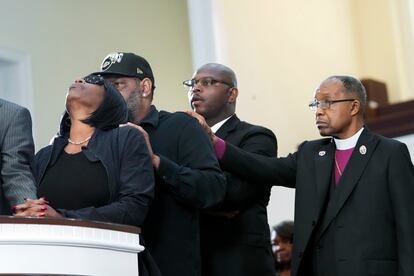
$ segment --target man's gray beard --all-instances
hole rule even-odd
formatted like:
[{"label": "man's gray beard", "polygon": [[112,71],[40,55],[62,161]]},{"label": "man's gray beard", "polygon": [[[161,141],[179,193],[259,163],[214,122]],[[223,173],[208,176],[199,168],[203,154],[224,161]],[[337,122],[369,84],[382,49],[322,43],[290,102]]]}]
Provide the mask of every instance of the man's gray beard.
[{"label": "man's gray beard", "polygon": [[138,112],[139,98],[139,92],[135,91],[135,92],[131,94],[127,101],[128,115],[128,121],[133,122],[134,122],[135,118],[135,114]]}]

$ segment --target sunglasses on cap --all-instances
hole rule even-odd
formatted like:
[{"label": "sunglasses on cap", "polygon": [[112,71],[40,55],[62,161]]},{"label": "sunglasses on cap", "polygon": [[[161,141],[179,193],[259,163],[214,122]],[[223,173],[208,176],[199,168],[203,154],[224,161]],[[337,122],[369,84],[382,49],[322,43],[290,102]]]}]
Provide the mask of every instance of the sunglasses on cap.
[{"label": "sunglasses on cap", "polygon": [[83,80],[87,83],[97,85],[104,85],[104,79],[101,75],[97,74],[97,75],[92,74],[83,78]]}]

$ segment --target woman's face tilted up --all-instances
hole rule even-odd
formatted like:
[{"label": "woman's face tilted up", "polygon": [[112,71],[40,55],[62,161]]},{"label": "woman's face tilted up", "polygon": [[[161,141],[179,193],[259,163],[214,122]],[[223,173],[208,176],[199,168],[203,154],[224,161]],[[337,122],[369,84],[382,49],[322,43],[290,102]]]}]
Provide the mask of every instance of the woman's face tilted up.
[{"label": "woman's face tilted up", "polygon": [[76,114],[77,119],[84,119],[90,116],[91,113],[98,109],[104,98],[105,91],[103,86],[99,84],[99,79],[95,79],[89,76],[82,79],[77,79],[69,88],[66,98],[66,108],[71,117]]}]

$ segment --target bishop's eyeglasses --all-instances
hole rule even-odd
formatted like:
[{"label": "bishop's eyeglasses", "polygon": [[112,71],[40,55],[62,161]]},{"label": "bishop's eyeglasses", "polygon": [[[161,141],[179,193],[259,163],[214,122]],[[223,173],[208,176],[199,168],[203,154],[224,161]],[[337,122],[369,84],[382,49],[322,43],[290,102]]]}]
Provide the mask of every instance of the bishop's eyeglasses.
[{"label": "bishop's eyeglasses", "polygon": [[311,111],[315,111],[319,108],[323,109],[324,110],[329,109],[331,105],[336,103],[343,102],[351,101],[355,101],[355,99],[348,99],[330,100],[321,100],[319,101],[315,99],[308,104],[310,105],[308,105]]}]

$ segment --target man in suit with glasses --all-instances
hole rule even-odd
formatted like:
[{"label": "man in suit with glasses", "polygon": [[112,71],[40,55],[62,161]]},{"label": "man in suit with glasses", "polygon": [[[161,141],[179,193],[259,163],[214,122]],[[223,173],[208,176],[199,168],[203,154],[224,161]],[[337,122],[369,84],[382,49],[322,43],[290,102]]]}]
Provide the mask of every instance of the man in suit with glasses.
[{"label": "man in suit with glasses", "polygon": [[[203,213],[201,219],[201,239],[202,267],[203,275],[220,276],[236,275],[241,276],[275,276],[273,257],[270,244],[270,235],[266,209],[270,196],[271,184],[268,182],[252,180],[224,170],[227,182],[226,196],[222,206]],[[268,129],[242,121],[235,114],[238,92],[236,75],[231,69],[224,65],[211,63],[203,65],[197,70],[192,79],[183,83],[189,88],[188,94],[191,105],[194,111],[189,113],[196,117],[213,133],[228,143],[246,151],[267,156],[277,156],[277,143],[275,135]],[[221,156],[220,148],[216,148],[216,155]]]}]

